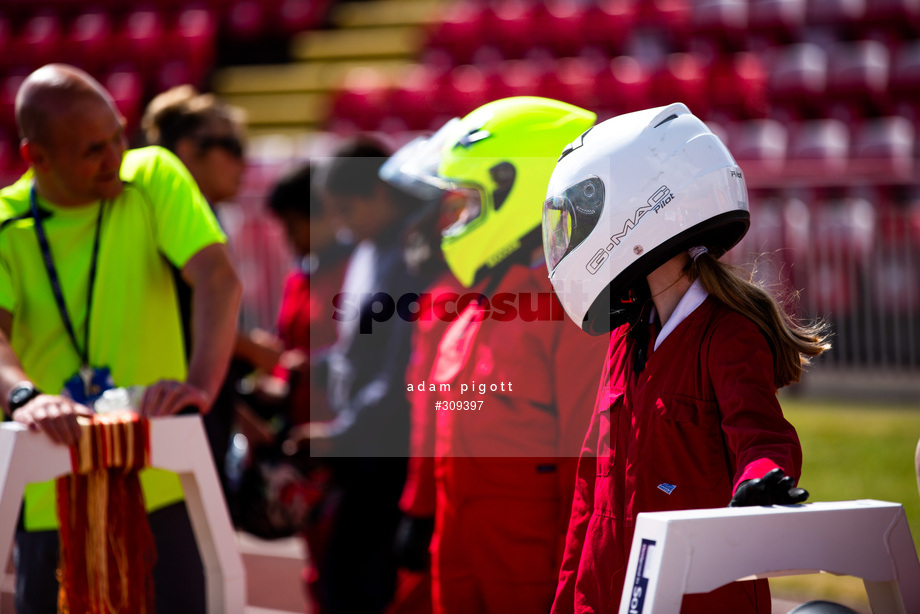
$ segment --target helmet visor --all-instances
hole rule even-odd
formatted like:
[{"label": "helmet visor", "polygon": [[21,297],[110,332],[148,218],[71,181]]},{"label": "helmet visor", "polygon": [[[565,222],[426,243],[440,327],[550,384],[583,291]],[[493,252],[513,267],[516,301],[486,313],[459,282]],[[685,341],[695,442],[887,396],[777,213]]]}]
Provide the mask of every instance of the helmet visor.
[{"label": "helmet visor", "polygon": [[408,143],[395,152],[381,167],[378,173],[380,178],[421,198],[428,200],[439,197],[439,191],[449,187],[449,182],[439,176],[438,171],[442,158],[442,148],[450,136],[455,133],[460,122],[459,117],[446,122],[439,130],[429,137],[419,137]]},{"label": "helmet visor", "polygon": [[450,220],[451,222],[442,232],[443,237],[451,237],[459,234],[482,214],[482,204],[481,189],[453,184],[442,192],[440,204],[441,219],[445,221]]},{"label": "helmet visor", "polygon": [[595,227],[603,210],[605,197],[604,185],[599,177],[592,176],[568,188],[561,193],[548,197],[543,204],[542,228],[544,251],[548,270],[552,272],[562,259],[588,237]]}]

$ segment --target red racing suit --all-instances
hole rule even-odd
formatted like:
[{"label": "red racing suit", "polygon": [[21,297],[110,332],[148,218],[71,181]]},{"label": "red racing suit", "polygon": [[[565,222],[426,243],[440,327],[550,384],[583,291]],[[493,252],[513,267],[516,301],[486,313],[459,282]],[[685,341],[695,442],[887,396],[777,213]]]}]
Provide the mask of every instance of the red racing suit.
[{"label": "red racing suit", "polygon": [[[430,394],[435,421],[434,470],[436,488],[435,529],[432,541],[432,590],[435,613],[475,614],[479,612],[545,614],[552,603],[571,503],[578,454],[600,378],[608,338],[576,333],[565,319],[542,265],[535,269],[512,264],[490,295],[490,305],[469,302],[443,334],[426,386],[438,388]],[[477,409],[435,409],[436,402],[477,404]]]},{"label": "red racing suit", "polygon": [[[784,418],[774,390],[773,355],[765,337],[752,321],[709,296],[653,350],[653,331],[646,365],[638,375],[633,371],[634,339],[623,326],[613,332],[601,389],[581,455],[565,553],[553,610],[553,614],[612,612],[618,611],[637,515],[642,512],[721,507],[727,506],[735,489],[743,480],[760,477],[777,466],[798,480],[801,469],[801,450],[796,431]],[[734,582],[711,593],[685,596],[681,613],[770,613],[771,602],[767,580]]]}]

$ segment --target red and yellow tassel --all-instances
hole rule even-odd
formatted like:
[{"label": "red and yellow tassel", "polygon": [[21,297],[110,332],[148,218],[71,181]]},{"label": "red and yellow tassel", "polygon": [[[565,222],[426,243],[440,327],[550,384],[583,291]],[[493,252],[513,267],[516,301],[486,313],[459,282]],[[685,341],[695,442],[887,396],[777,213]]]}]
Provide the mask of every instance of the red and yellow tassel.
[{"label": "red and yellow tassel", "polygon": [[130,412],[117,412],[80,420],[81,438],[71,449],[73,473],[57,479],[57,495],[61,550],[58,574],[60,585],[58,611],[63,614],[154,614],[154,592],[152,572],[156,557],[154,540],[148,523],[138,471],[149,464],[149,421]]}]

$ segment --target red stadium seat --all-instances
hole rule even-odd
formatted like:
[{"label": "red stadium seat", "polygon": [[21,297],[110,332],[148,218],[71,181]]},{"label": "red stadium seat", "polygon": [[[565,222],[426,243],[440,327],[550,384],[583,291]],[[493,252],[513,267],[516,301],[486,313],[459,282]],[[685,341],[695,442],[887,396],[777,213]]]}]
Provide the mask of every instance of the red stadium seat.
[{"label": "red stadium seat", "polygon": [[864,18],[864,22],[869,26],[891,32],[900,38],[915,38],[920,31],[920,3],[916,0],[872,0],[867,3]]},{"label": "red stadium seat", "polygon": [[584,3],[573,0],[548,0],[543,8],[534,12],[531,24],[531,35],[538,45],[546,49],[556,57],[568,57],[577,55],[583,47],[589,43],[586,36],[586,32],[588,25],[588,9]]},{"label": "red stadium seat", "polygon": [[765,47],[774,44],[787,44],[801,40],[801,33],[806,22],[806,14],[807,0],[750,0],[748,15],[748,23],[750,32],[763,39],[763,43],[756,46]]},{"label": "red stadium seat", "polygon": [[62,57],[67,57],[69,62],[81,66],[92,73],[98,73],[109,63],[111,54],[110,43],[113,29],[112,18],[107,12],[93,11],[80,14],[73,19],[62,43]]},{"label": "red stadium seat", "polygon": [[788,106],[796,114],[807,115],[811,114],[820,115],[824,110],[827,73],[827,54],[819,45],[812,43],[796,43],[776,49],[770,64],[770,72],[768,82],[770,103]]},{"label": "red stadium seat", "polygon": [[545,71],[539,87],[538,93],[542,96],[555,99],[586,108],[596,108],[596,86],[599,71],[595,63],[584,58],[562,58],[555,63],[555,67]]},{"label": "red stadium seat", "polygon": [[540,89],[545,73],[551,71],[547,63],[541,63],[530,60],[508,60],[499,64],[495,70],[486,75],[488,92],[487,99],[492,100],[515,96],[537,95],[541,93]]},{"label": "red stadium seat", "polygon": [[277,31],[281,36],[288,37],[298,33],[319,27],[323,22],[332,0],[280,0],[272,16],[273,20],[273,30]]},{"label": "red stadium seat", "polygon": [[168,60],[179,61],[185,65],[188,74],[186,78],[188,83],[200,84],[214,64],[217,32],[217,19],[214,13],[209,10],[201,8],[191,8],[180,11],[177,15],[174,22],[168,33],[168,46],[171,51],[165,55]]},{"label": "red stadium seat", "polygon": [[147,80],[156,91],[164,91],[179,85],[187,84],[191,84],[197,87],[202,87],[202,78],[200,74],[193,73],[190,65],[182,60],[173,58],[171,59],[165,59],[152,70],[152,75],[148,75]]},{"label": "red stadium seat", "polygon": [[748,0],[698,0],[693,4],[691,19],[694,34],[712,44],[714,51],[732,51],[741,47],[747,36],[748,14]]},{"label": "red stadium seat", "polygon": [[888,48],[883,43],[872,40],[863,40],[854,42],[838,44],[829,55],[827,86],[826,92],[830,100],[837,102],[849,102],[861,106],[867,115],[874,115],[880,112],[886,107],[890,66],[890,56]]},{"label": "red stadium seat", "polygon": [[901,100],[914,101],[920,94],[920,41],[914,40],[903,43],[894,53],[890,68],[890,74],[888,79],[890,94],[894,100]]},{"label": "red stadium seat", "polygon": [[52,13],[38,13],[27,19],[19,30],[18,34],[9,49],[11,58],[14,64],[28,66],[33,69],[50,62],[59,61],[61,57],[61,47],[60,43],[63,37],[63,26],[59,17]]},{"label": "red stadium seat", "polygon": [[866,11],[866,0],[808,0],[807,11],[806,15],[809,22],[816,24],[824,24],[833,26],[841,31],[854,26],[859,23]]},{"label": "red stadium seat", "polygon": [[491,10],[484,6],[471,1],[462,1],[450,5],[442,21],[428,28],[426,60],[430,62],[434,51],[441,51],[446,58],[448,63],[455,65],[470,63],[485,31],[485,25],[491,14]]},{"label": "red stadium seat", "polygon": [[789,137],[786,126],[781,122],[771,119],[756,119],[737,123],[729,128],[730,140],[730,149],[733,155],[743,168],[746,162],[752,162],[759,163],[767,171],[778,171],[782,169],[787,153]]},{"label": "red stadium seat", "polygon": [[156,10],[141,8],[128,13],[124,17],[115,42],[113,46],[114,57],[119,60],[132,62],[137,65],[141,73],[152,72],[161,63],[165,49],[163,44],[164,40],[165,27],[162,16]]},{"label": "red stadium seat", "polygon": [[265,5],[255,0],[236,0],[226,8],[226,11],[223,15],[223,28],[228,38],[233,41],[249,41],[257,39],[267,32],[268,26],[267,9]]},{"label": "red stadium seat", "polygon": [[841,176],[847,169],[851,139],[848,125],[844,121],[836,119],[819,119],[799,122],[790,126],[790,137],[784,174],[789,178],[797,177],[806,179],[810,181],[821,180],[833,182]]},{"label": "red stadium seat", "polygon": [[640,19],[645,23],[660,28],[668,34],[673,49],[679,49],[684,48],[685,40],[690,28],[691,18],[691,3],[687,0],[646,0],[639,3],[641,8]]},{"label": "red stadium seat", "polygon": [[915,127],[909,118],[898,116],[889,116],[865,121],[856,133],[851,153],[851,166],[856,165],[862,169],[862,174],[878,173],[909,177],[914,165],[914,151],[916,140]]},{"label": "red stadium seat", "polygon": [[612,115],[639,110],[648,107],[650,102],[651,76],[633,56],[620,56],[610,60],[609,69],[602,71],[598,79],[597,92],[598,108],[608,114]]},{"label": "red stadium seat", "polygon": [[439,91],[439,108],[443,109],[451,116],[463,116],[489,101],[489,84],[487,74],[482,68],[472,65],[463,65],[455,68],[451,71],[444,86]]},{"label": "red stadium seat", "polygon": [[698,56],[688,53],[674,53],[668,55],[664,64],[654,75],[651,81],[650,101],[652,105],[664,105],[676,101],[683,102],[698,116],[706,117],[710,109],[710,99],[708,89],[708,76],[703,62]]},{"label": "red stadium seat", "polygon": [[441,78],[435,70],[423,65],[417,65],[410,68],[388,95],[388,110],[392,117],[402,122],[406,130],[429,130],[434,128],[439,119],[446,120],[446,112],[437,107],[436,93],[441,85]]},{"label": "red stadium seat", "polygon": [[361,131],[376,130],[386,115],[386,103],[387,93],[386,84],[376,72],[368,68],[357,68],[350,72],[341,88],[334,94],[327,128],[333,132],[346,133]]},{"label": "red stadium seat", "polygon": [[737,118],[746,118],[763,117],[767,111],[767,69],[759,55],[752,53],[743,52],[720,56],[708,71],[709,81],[709,93],[713,106],[726,111],[731,116]]},{"label": "red stadium seat", "polygon": [[485,13],[489,18],[484,21],[484,35],[480,34],[485,40],[500,51],[503,58],[523,58],[536,42],[533,37],[534,23],[537,19],[536,13],[542,10],[542,6],[525,0],[505,0],[491,5],[491,15]]},{"label": "red stadium seat", "polygon": [[584,46],[596,49],[604,56],[615,57],[625,53],[625,43],[636,24],[638,17],[638,6],[636,0],[599,0],[588,5],[584,19],[584,27],[580,36],[584,41]]}]

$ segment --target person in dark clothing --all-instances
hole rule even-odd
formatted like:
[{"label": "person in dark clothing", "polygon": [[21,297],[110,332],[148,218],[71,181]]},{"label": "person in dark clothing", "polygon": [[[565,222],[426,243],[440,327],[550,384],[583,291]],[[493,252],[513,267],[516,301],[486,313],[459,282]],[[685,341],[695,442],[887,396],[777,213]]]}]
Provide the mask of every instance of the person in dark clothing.
[{"label": "person in dark clothing", "polygon": [[352,233],[356,245],[347,263],[342,288],[333,300],[333,320],[328,325],[337,327],[337,340],[322,360],[327,371],[329,420],[311,420],[292,435],[292,441],[309,446],[311,456],[328,458],[340,496],[324,559],[319,563],[317,588],[324,612],[383,612],[394,594],[397,568],[393,546],[400,515],[398,503],[406,475],[409,431],[409,407],[405,394],[404,379],[409,357],[412,324],[395,313],[395,302],[408,293],[420,293],[429,281],[409,272],[404,256],[405,228],[411,215],[421,204],[377,177],[379,169],[391,153],[382,143],[364,136],[343,144],[323,170],[320,183],[322,199]]}]

